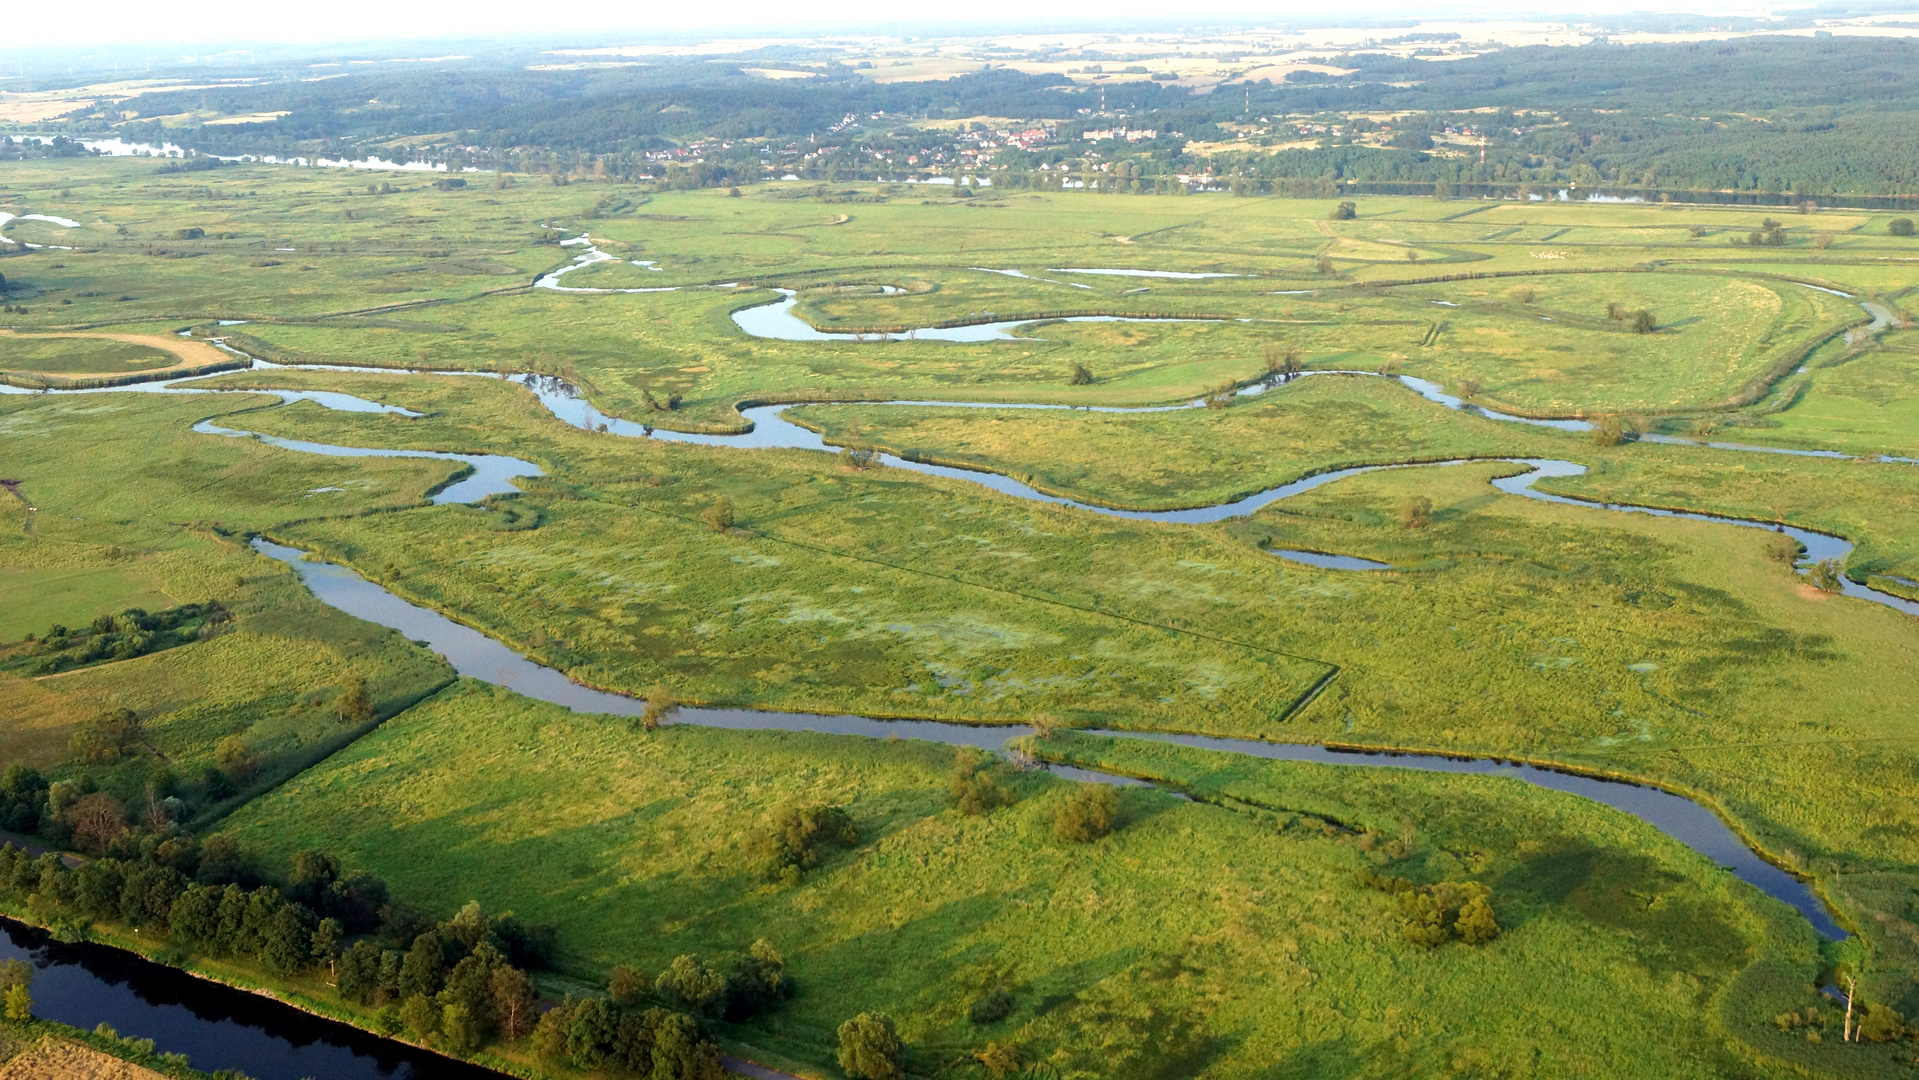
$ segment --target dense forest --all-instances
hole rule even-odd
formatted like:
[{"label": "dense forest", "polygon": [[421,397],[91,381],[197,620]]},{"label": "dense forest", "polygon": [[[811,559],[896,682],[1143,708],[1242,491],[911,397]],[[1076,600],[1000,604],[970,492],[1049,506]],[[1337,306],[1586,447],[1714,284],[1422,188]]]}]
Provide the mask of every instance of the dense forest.
[{"label": "dense forest", "polygon": [[[1323,58],[1346,74],[1298,71],[1283,82],[1227,83],[1206,94],[1161,82],[1074,83],[1069,77],[993,68],[949,80],[877,83],[858,65],[809,57],[816,78],[768,81],[745,72],[784,53],[566,70],[513,67],[380,71],[148,94],[131,101],[138,114],[76,112],[63,130],[177,144],[208,154],[388,152],[397,142],[430,159],[543,172],[593,168],[627,176],[656,174],[663,154],[697,166],[699,183],[738,183],[790,172],[818,180],[897,176],[907,156],[926,157],[950,173],[969,137],[924,128],[925,121],[995,116],[1051,125],[1050,145],[968,158],[966,166],[1030,187],[1042,165],[1049,181],[1094,159],[1155,183],[1118,188],[1165,190],[1172,175],[1203,175],[1251,192],[1307,183],[1534,186],[1774,193],[1795,196],[1911,194],[1919,190],[1919,43],[1904,39],[1816,36],[1751,38],[1687,44],[1513,48],[1446,63],[1374,53]],[[1120,125],[1158,130],[1155,140],[1088,143],[1081,133]],[[275,122],[179,126],[181,116],[285,113]],[[1381,138],[1381,113],[1398,113]]]}]

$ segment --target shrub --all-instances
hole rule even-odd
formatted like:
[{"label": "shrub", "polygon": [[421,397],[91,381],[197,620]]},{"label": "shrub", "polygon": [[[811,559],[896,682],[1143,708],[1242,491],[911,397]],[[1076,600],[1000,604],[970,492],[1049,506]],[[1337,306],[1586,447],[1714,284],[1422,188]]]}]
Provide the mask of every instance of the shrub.
[{"label": "shrub", "polygon": [[989,1042],[985,1048],[974,1056],[992,1077],[1004,1077],[1018,1070],[1022,1062],[1016,1046],[998,1042]]},{"label": "shrub", "polygon": [[1078,361],[1070,361],[1069,366],[1069,383],[1074,386],[1091,385],[1096,381],[1091,371]]},{"label": "shrub", "polygon": [[838,1030],[839,1044],[838,1061],[842,1069],[856,1080],[900,1080],[904,1075],[903,1063],[904,1049],[892,1021],[885,1014],[866,1012],[846,1021]]},{"label": "shrub", "polygon": [[1835,559],[1827,559],[1821,561],[1812,568],[1809,575],[1812,584],[1822,591],[1830,593],[1843,593],[1844,578],[1842,561]]},{"label": "shrub", "polygon": [[1889,235],[1900,237],[1910,237],[1914,235],[1915,231],[1913,219],[1902,217],[1893,219],[1889,222],[1888,229]]},{"label": "shrub", "polygon": [[667,1004],[701,1015],[716,1016],[724,1014],[729,983],[725,976],[705,965],[697,954],[686,954],[675,958],[655,981],[654,990]]},{"label": "shrub", "polygon": [[1656,321],[1654,316],[1649,310],[1641,309],[1634,313],[1631,320],[1631,325],[1634,332],[1641,334],[1651,334],[1656,328]]},{"label": "shrub", "polygon": [[986,1025],[998,1022],[1011,1015],[1016,1007],[1016,1001],[1013,995],[1003,988],[995,988],[987,991],[974,1000],[969,1009],[969,1018],[975,1025]]},{"label": "shrub", "polygon": [[616,1002],[625,1005],[632,1005],[645,993],[647,986],[643,973],[638,969],[628,965],[617,965],[610,971],[607,990],[609,997]]},{"label": "shrub", "polygon": [[859,832],[844,807],[823,806],[787,807],[777,814],[759,841],[766,858],[766,872],[769,880],[795,881],[799,873],[818,865],[828,847],[849,848],[859,842]]},{"label": "shrub", "polygon": [[1868,1005],[1856,1028],[1857,1037],[1863,1041],[1878,1043],[1890,1042],[1902,1038],[1906,1033],[1903,1017],[1890,1007],[1879,1004]]},{"label": "shrub", "polygon": [[341,723],[366,724],[375,718],[374,703],[364,679],[355,677],[343,684],[334,702],[335,715]]},{"label": "shrub", "polygon": [[640,726],[649,731],[655,730],[675,713],[680,706],[676,696],[671,689],[663,684],[656,684],[646,689],[642,695],[645,705],[639,719]]},{"label": "shrub", "polygon": [[1626,441],[1624,427],[1620,418],[1614,415],[1605,415],[1595,421],[1592,430],[1592,439],[1596,446],[1617,446]]},{"label": "shrub", "polygon": [[961,747],[956,750],[954,768],[949,781],[949,786],[957,807],[964,815],[977,816],[1013,802],[1012,796],[999,785],[989,770],[994,760],[969,747]]},{"label": "shrub", "polygon": [[1423,496],[1407,497],[1400,505],[1399,518],[1402,529],[1410,530],[1426,528],[1432,522],[1433,508],[1430,498]]},{"label": "shrub", "polygon": [[1523,305],[1529,305],[1535,302],[1537,295],[1536,290],[1528,286],[1512,290],[1510,295],[1517,302]]},{"label": "shrub", "polygon": [[426,1041],[437,1031],[444,1013],[432,999],[424,994],[416,994],[406,1000],[400,1009],[400,1016],[405,1027],[417,1040]]},{"label": "shrub", "polygon": [[1099,839],[1111,832],[1117,822],[1119,809],[1117,793],[1109,784],[1087,784],[1067,798],[1055,815],[1055,835],[1061,840],[1079,843],[1088,843]]},{"label": "shrub", "polygon": [[714,533],[726,533],[734,527],[736,520],[734,506],[729,498],[722,497],[701,513],[700,518]]},{"label": "shrub", "polygon": [[1773,561],[1789,564],[1796,562],[1802,551],[1802,546],[1791,537],[1782,533],[1775,533],[1767,542],[1767,557]]},{"label": "shrub", "polygon": [[1355,203],[1351,201],[1340,201],[1328,217],[1332,220],[1351,220],[1357,217]]},{"label": "shrub", "polygon": [[109,708],[95,715],[83,730],[75,733],[69,744],[70,753],[76,762],[86,764],[110,763],[128,754],[146,740],[142,721],[133,710],[125,708]]}]

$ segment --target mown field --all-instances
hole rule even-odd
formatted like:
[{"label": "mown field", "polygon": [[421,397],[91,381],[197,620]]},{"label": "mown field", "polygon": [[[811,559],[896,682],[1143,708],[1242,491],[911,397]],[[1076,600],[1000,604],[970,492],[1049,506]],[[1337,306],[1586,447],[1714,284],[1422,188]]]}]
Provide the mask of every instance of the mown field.
[{"label": "mown field", "polygon": [[[337,389],[425,415],[346,413],[254,395],[5,395],[0,416],[0,564],[0,755],[141,800],[166,768],[199,817],[275,857],[317,844],[387,878],[404,901],[439,912],[473,899],[560,927],[563,985],[774,938],[803,988],[789,1007],[725,1035],[807,1075],[829,1075],[837,1023],[868,1007],[893,1013],[920,1075],[961,1075],[989,1040],[1078,1076],[1859,1076],[1894,1070],[1895,1048],[1813,1042],[1771,1020],[1809,1006],[1843,960],[1873,1000],[1919,1019],[1919,823],[1913,812],[1912,617],[1813,588],[1764,531],[1534,502],[1492,488],[1512,463],[1424,465],[1348,478],[1218,525],[1156,524],[1019,501],[975,485],[808,452],[677,445],[572,429],[511,382],[419,374],[261,369],[209,378],[207,388]],[[608,183],[366,187],[366,175],[248,165],[182,175],[130,160],[7,165],[0,205],[83,223],[14,222],[10,236],[72,247],[0,258],[14,330],[212,336],[275,362],[560,374],[608,413],[677,430],[738,431],[741,403],[783,401],[829,441],[1013,476],[1053,494],[1129,510],[1206,506],[1342,466],[1511,457],[1568,458],[1591,471],[1540,485],[1560,494],[1791,522],[1851,538],[1851,577],[1919,596],[1919,474],[1911,465],[1634,442],[1636,433],[1916,457],[1919,389],[1909,328],[1849,339],[1867,298],[1905,316],[1914,249],[1870,213],[1786,214],[1780,246],[1750,247],[1759,210],[1365,198],[1346,221],[1325,201],[1215,197],[986,196],[794,184],[676,193]],[[631,726],[461,681],[425,649],[318,604],[285,569],[244,549],[255,532],[320,553],[590,684],[634,693],[663,684],[688,703],[1049,726],[1040,754],[1189,789],[1200,801],[1129,788],[1117,832],[1088,846],[1057,840],[1052,815],[1079,785],[1044,773],[1002,773],[1015,804],[975,818],[952,808],[949,751],[923,742]],[[1854,941],[1820,946],[1806,923],[1635,819],[1507,780],[1266,762],[1073,734],[1080,727],[1153,729],[1532,758],[1654,782],[1699,798],[1831,900]],[[231,616],[188,644],[34,676],[35,636],[126,610],[216,603]],[[1213,408],[1147,413],[882,405],[895,400],[1130,406],[1182,403],[1287,367],[1417,375],[1490,408],[1616,423],[1619,440],[1500,421],[1426,401],[1393,379],[1315,375]],[[482,506],[428,505],[453,463],[312,456],[188,430],[204,417],[227,427],[350,446],[508,453],[546,472]],[[1411,946],[1388,896],[1355,883],[1361,867],[1427,884],[1486,883],[1506,933],[1488,945]],[[779,808],[843,803],[863,838],[794,885],[767,884],[753,851]],[[1011,342],[901,340],[907,327],[1092,313],[1193,320],[1034,324]],[[106,707],[139,712],[149,745],[109,762],[76,761],[69,737]],[[801,319],[861,342],[750,338],[730,315],[794,288]],[[119,371],[142,358],[71,343],[32,358],[42,371]],[[565,275],[566,286],[680,291],[581,295],[528,287],[581,252],[580,232],[617,259]],[[1277,558],[1273,548],[1361,555],[1390,570],[1326,571]],[[970,1003],[997,986],[1018,1002],[1008,1019],[974,1025]],[[339,704],[364,683],[375,716],[349,722]],[[239,743],[250,783],[214,792]],[[1235,276],[1178,278],[1089,274],[1104,267]]]}]

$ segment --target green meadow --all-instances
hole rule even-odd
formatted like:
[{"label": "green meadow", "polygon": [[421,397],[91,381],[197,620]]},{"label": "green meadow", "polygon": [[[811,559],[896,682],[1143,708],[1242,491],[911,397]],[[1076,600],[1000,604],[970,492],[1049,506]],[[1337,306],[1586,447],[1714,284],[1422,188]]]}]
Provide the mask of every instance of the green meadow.
[{"label": "green meadow", "polygon": [[[894,1016],[916,1076],[963,1077],[991,1041],[1073,1077],[1874,1076],[1909,1069],[1911,1047],[1819,1041],[1773,1018],[1815,1006],[1843,963],[1870,1000],[1919,1019],[1919,815],[1913,811],[1917,623],[1897,610],[1819,590],[1767,531],[1532,501],[1493,488],[1518,457],[1574,460],[1589,472],[1539,483],[1556,494],[1790,523],[1846,536],[1851,579],[1919,597],[1919,470],[1877,456],[1919,457],[1919,353],[1904,326],[1862,336],[1860,299],[1910,311],[1910,244],[1887,237],[1883,214],[1786,214],[1781,247],[1745,245],[1767,214],[1749,209],[1362,198],[1348,221],[1327,201],[1218,196],[974,195],[859,184],[855,200],[795,183],[700,191],[480,176],[458,191],[415,177],[370,195],[364,174],[250,165],[162,175],[149,160],[93,160],[0,167],[0,207],[81,221],[14,223],[21,239],[72,246],[0,257],[16,332],[180,332],[287,365],[208,377],[200,388],[336,390],[422,414],[346,412],[254,394],[0,395],[0,581],[0,755],[140,801],[164,765],[201,808],[192,827],[228,831],[273,860],[316,846],[386,878],[404,904],[445,913],[472,899],[557,926],[562,952],[548,990],[597,990],[611,969],[775,941],[801,989],[780,1011],[719,1029],[730,1047],[810,1076],[830,1076],[838,1023],[869,1008]],[[1041,726],[1035,757],[1159,782],[1121,791],[1118,829],[1087,845],[1060,840],[1053,819],[1081,785],[1045,771],[994,765],[1012,804],[970,817],[948,792],[952,750],[921,741],[715,730],[576,714],[465,679],[423,647],[318,603],[286,568],[246,550],[254,534],[308,549],[593,686],[637,694],[662,684],[685,704]],[[1856,936],[1821,944],[1803,919],[1631,816],[1506,779],[1275,762],[1083,734],[1083,728],[1156,730],[1529,759],[1661,785],[1709,805],[1771,860],[1808,879]],[[1152,522],[1021,500],[972,482],[818,453],[628,439],[561,423],[519,384],[429,371],[556,374],[608,414],[676,431],[739,432],[743,405],[778,401],[832,444],[1013,477],[1051,495],[1129,511],[1210,506],[1337,468],[1388,464],[1211,525]],[[27,673],[42,635],[126,611],[214,602],[229,614],[193,641],[49,675]],[[461,467],[448,461],[317,456],[190,430],[206,418],[223,427],[346,446],[511,454],[545,473],[474,506],[428,502]],[[1370,875],[1491,888],[1500,937],[1422,949]],[[862,838],[793,882],[769,883],[754,852],[780,809],[844,805]],[[0,338],[0,368],[81,374],[133,370],[153,359],[99,339]],[[70,740],[103,708],[137,712],[152,750],[89,763]],[[1429,402],[1396,380],[1337,373],[1418,376],[1492,410],[1603,422],[1618,438],[1514,423]],[[854,341],[753,338],[731,316],[794,289],[798,319]],[[1125,413],[990,405],[1172,406],[1260,381],[1293,365],[1319,373],[1199,408]],[[1010,341],[925,341],[910,328],[1030,319]],[[565,287],[677,291],[585,294],[530,286],[583,251],[579,234],[616,259],[567,273]],[[1844,454],[1810,458],[1638,441],[1640,433]],[[1275,551],[1359,555],[1386,570],[1320,570]],[[1012,995],[1005,1017],[974,1023],[971,1005],[995,990]],[[374,715],[348,720],[340,703],[364,683]],[[1224,275],[1186,278],[1089,274],[1098,268]],[[244,777],[222,795],[209,769]]]}]

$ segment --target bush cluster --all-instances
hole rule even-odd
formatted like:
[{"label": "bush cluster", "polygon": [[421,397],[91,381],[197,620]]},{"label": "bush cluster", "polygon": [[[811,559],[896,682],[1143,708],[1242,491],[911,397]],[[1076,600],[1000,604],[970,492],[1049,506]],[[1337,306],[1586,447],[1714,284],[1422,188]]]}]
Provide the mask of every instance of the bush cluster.
[{"label": "bush cluster", "polygon": [[218,603],[180,605],[153,614],[137,608],[97,617],[90,625],[72,629],[57,623],[36,639],[30,636],[28,648],[16,650],[4,666],[28,675],[52,674],[103,661],[128,659],[210,637],[232,617],[226,608]]},{"label": "bush cluster", "polygon": [[1118,822],[1119,808],[1117,793],[1110,785],[1091,783],[1085,785],[1068,797],[1056,812],[1054,822],[1056,835],[1060,840],[1078,843],[1090,843],[1109,834]]},{"label": "bush cluster", "polygon": [[803,872],[818,865],[831,848],[845,849],[856,845],[860,838],[859,830],[845,809],[836,805],[790,806],[777,813],[759,840],[765,875],[769,881],[796,884]]},{"label": "bush cluster", "polygon": [[961,747],[956,750],[954,768],[949,780],[949,787],[956,806],[962,813],[971,816],[983,815],[998,807],[1009,805],[1014,801],[1014,796],[999,784],[993,773],[995,759],[970,747]]},{"label": "bush cluster", "polygon": [[1435,948],[1456,939],[1470,945],[1481,945],[1498,938],[1500,931],[1492,905],[1493,893],[1489,887],[1476,882],[1445,882],[1417,887],[1408,879],[1380,874],[1366,867],[1356,873],[1356,881],[1363,887],[1395,895],[1398,911],[1405,921],[1404,932],[1407,940],[1426,948]]},{"label": "bush cluster", "polygon": [[693,1016],[660,1008],[628,1009],[601,998],[568,998],[541,1016],[533,1033],[534,1048],[546,1060],[588,1070],[611,1069],[661,1080],[720,1080],[726,1075],[717,1047]]}]

